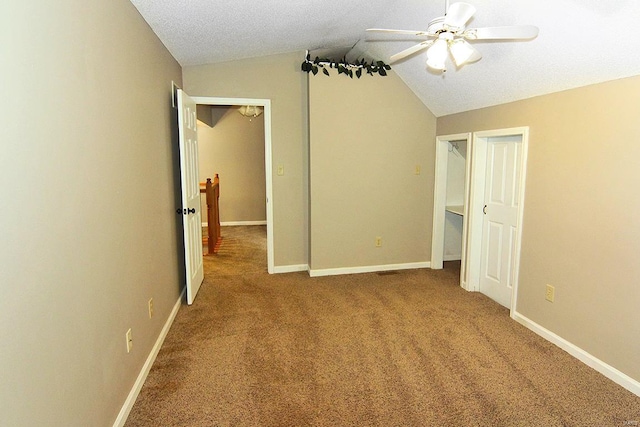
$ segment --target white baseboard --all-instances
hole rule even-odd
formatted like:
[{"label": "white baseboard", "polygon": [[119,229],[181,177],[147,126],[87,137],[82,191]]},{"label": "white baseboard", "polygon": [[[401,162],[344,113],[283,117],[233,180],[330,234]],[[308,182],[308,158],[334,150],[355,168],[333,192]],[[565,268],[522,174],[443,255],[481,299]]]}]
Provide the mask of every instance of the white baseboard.
[{"label": "white baseboard", "polygon": [[185,299],[186,287],[185,287],[178,300],[174,306],[150,353],[132,388],[113,425],[115,427],[123,427],[130,412],[138,396],[143,385],[154,362],[182,303]]},{"label": "white baseboard", "polygon": [[426,268],[430,268],[430,262],[419,262],[415,263],[392,264],[356,267],[351,267],[341,268],[308,270],[311,277],[316,277],[333,275],[354,274],[385,271],[413,269]]},{"label": "white baseboard", "polygon": [[460,261],[461,259],[461,255],[444,255],[443,257],[443,261]]},{"label": "white baseboard", "polygon": [[571,355],[616,383],[638,396],[640,396],[640,382],[632,378],[582,349],[531,320],[517,312],[513,312],[511,317],[516,321],[559,347]]},{"label": "white baseboard", "polygon": [[[265,225],[268,223],[265,221],[230,221],[228,222],[221,222],[220,225],[223,226],[242,226],[261,225]],[[203,228],[207,227],[209,225],[205,222],[201,223]]]},{"label": "white baseboard", "polygon": [[266,220],[260,221],[237,221],[221,222],[221,226],[244,226],[261,225],[265,225],[267,224]]},{"label": "white baseboard", "polygon": [[276,266],[274,268],[274,274],[295,272],[308,271],[310,267],[306,264],[302,264],[298,265]]}]

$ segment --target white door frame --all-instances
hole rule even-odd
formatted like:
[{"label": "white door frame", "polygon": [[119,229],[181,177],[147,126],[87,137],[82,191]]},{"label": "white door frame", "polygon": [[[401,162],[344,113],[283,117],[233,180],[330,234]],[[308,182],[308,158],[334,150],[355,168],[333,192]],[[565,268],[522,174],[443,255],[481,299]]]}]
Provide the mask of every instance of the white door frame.
[{"label": "white door frame", "polygon": [[266,189],[267,250],[267,267],[269,275],[274,273],[274,250],[273,227],[272,167],[272,155],[271,124],[271,101],[267,99],[239,98],[201,97],[192,96],[192,98],[197,104],[206,105],[229,105],[236,106],[249,105],[262,106],[264,110],[265,151],[265,167]]},{"label": "white door frame", "polygon": [[[467,153],[470,152],[472,137],[472,133],[460,133],[462,134],[445,135],[436,137],[436,151],[435,172],[434,195],[433,225],[432,238],[431,260],[430,265],[432,269],[443,269],[444,238],[445,216],[447,185],[447,177],[449,144],[453,141],[461,141],[463,140],[467,142]],[[464,200],[463,233],[461,264],[461,286],[467,290],[466,277],[466,256],[467,214],[469,194],[469,187],[468,183],[470,172],[470,156],[467,155],[465,178],[466,177]]]},{"label": "white door frame", "polygon": [[521,136],[522,156],[520,161],[519,198],[517,212],[516,242],[514,248],[513,288],[511,298],[510,311],[512,318],[516,311],[517,293],[519,278],[519,268],[521,247],[522,225],[524,207],[526,172],[528,147],[529,127],[512,128],[475,132],[473,134],[471,153],[471,173],[468,178],[470,187],[469,207],[466,211],[467,215],[464,220],[468,222],[468,255],[467,270],[468,274],[467,291],[479,291],[481,251],[482,247],[484,194],[486,177],[486,160],[488,140],[493,137],[514,136]]}]

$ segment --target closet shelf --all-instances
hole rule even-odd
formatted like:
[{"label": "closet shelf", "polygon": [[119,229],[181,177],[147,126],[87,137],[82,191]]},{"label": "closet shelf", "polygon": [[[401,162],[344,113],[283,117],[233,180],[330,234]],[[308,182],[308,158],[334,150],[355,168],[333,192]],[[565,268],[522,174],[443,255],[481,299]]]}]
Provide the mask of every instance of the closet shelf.
[{"label": "closet shelf", "polygon": [[447,206],[445,207],[446,211],[462,216],[464,215],[464,206],[462,205],[450,205],[452,206]]}]

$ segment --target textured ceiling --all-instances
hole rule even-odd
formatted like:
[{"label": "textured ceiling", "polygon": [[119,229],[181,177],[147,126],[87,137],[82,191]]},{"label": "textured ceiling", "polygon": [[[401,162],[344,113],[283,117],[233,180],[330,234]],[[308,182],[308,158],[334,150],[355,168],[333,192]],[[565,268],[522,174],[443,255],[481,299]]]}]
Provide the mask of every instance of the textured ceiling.
[{"label": "textured ceiling", "polygon": [[[538,26],[541,32],[535,40],[522,42],[473,42],[484,58],[457,70],[452,64],[445,75],[435,74],[425,68],[426,56],[424,52],[392,65],[395,71],[436,116],[440,116],[503,103],[590,84],[640,74],[640,0],[605,1],[597,0],[465,0],[478,10],[467,27],[478,27],[529,24]],[[420,41],[402,36],[382,36],[377,33],[364,33],[367,27],[425,30],[430,20],[444,14],[445,0],[297,0],[264,0],[260,2],[247,2],[232,0],[131,0],[175,58],[184,66],[212,63],[295,51],[354,48],[350,54],[389,61],[390,56]]]}]

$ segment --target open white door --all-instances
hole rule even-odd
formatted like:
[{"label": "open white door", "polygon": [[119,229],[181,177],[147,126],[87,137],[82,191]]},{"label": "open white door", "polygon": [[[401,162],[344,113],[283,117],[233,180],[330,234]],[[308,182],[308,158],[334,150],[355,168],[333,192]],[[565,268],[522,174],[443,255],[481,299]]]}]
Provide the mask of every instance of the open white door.
[{"label": "open white door", "polygon": [[200,207],[199,175],[198,166],[198,152],[196,110],[196,103],[180,89],[177,90],[178,109],[181,186],[181,192],[186,272],[186,296],[188,305],[192,304],[204,278],[202,244],[202,227]]},{"label": "open white door", "polygon": [[516,246],[518,239],[518,206],[520,202],[520,179],[522,160],[522,136],[518,135],[487,138],[486,171],[483,213],[484,214],[480,271],[480,291],[507,308],[511,308],[517,250]]}]

